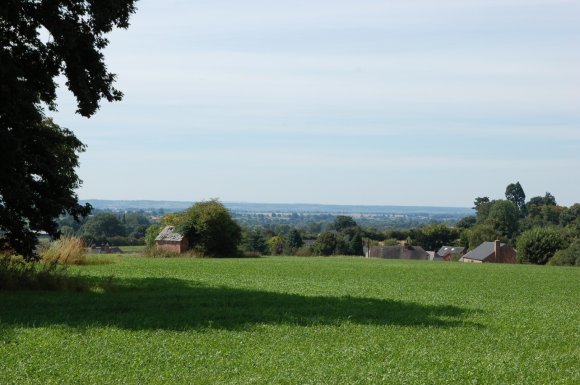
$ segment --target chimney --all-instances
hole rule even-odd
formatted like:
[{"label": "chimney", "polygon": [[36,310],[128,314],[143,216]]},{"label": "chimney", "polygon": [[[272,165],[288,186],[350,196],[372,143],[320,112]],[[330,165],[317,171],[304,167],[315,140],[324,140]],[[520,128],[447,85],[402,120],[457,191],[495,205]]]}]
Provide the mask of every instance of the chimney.
[{"label": "chimney", "polygon": [[495,240],[494,245],[494,254],[495,258],[494,258],[496,262],[499,262],[501,258],[501,245],[500,240]]}]

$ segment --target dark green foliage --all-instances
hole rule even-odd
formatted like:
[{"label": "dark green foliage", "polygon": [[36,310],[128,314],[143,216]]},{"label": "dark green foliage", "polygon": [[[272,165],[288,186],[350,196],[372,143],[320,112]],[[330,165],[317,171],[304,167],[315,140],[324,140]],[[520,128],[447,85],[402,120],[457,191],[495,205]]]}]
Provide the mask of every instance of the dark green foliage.
[{"label": "dark green foliage", "polygon": [[333,223],[329,226],[329,230],[334,230],[339,232],[354,229],[355,229],[359,226],[357,224],[352,217],[348,216],[339,215],[335,219]]},{"label": "dark green foliage", "polygon": [[350,241],[349,246],[349,255],[359,256],[363,256],[364,254],[363,244],[363,240],[360,232],[356,232]]},{"label": "dark green foliage", "polygon": [[566,248],[567,244],[564,234],[558,228],[535,228],[524,232],[518,237],[517,244],[518,258],[523,262],[527,262],[537,264],[544,264],[550,260],[558,250]]},{"label": "dark green foliage", "polygon": [[459,237],[459,233],[457,229],[443,224],[434,224],[423,227],[412,232],[411,236],[413,244],[423,247],[426,250],[437,250],[445,245],[453,245]]},{"label": "dark green foliage", "polygon": [[[60,74],[66,77],[68,87],[76,97],[79,114],[88,117],[95,113],[102,98],[112,101],[121,99],[122,93],[112,87],[116,76],[107,71],[102,50],[109,44],[104,35],[116,27],[127,28],[130,14],[135,11],[134,0],[104,1],[71,0],[65,1],[3,0],[0,9],[0,231],[13,249],[32,260],[36,241],[34,231],[43,230],[54,236],[59,235],[53,219],[66,212],[77,218],[90,213],[90,205],[80,206],[74,190],[82,183],[75,172],[78,162],[78,153],[84,151],[84,146],[72,133],[45,119],[44,106],[52,110],[56,109],[56,79]],[[41,37],[41,29],[47,31],[51,38]]]},{"label": "dark green foliage", "polygon": [[580,204],[577,203],[568,208],[563,209],[560,215],[560,224],[563,226],[568,226],[580,230]]},{"label": "dark green foliage", "polygon": [[293,229],[286,235],[285,242],[285,248],[287,252],[288,255],[291,255],[302,246],[304,242],[303,241],[302,237],[299,231],[295,229]]},{"label": "dark green foliage", "polygon": [[513,202],[506,200],[495,200],[490,206],[486,221],[489,224],[500,233],[507,238],[512,238],[518,231],[520,214],[517,207]]},{"label": "dark green foliage", "polygon": [[147,229],[151,223],[148,217],[142,213],[135,212],[131,213],[123,213],[123,224],[125,228],[125,233],[130,236],[134,238],[143,238]]},{"label": "dark green foliage", "polygon": [[328,256],[334,254],[338,243],[337,233],[329,231],[330,232],[325,232],[319,235],[315,242],[313,246],[313,251],[315,255]]},{"label": "dark green foliage", "polygon": [[237,249],[241,239],[241,228],[231,217],[229,212],[218,200],[210,200],[196,203],[181,216],[180,222],[176,225],[176,230],[187,238],[191,247],[197,252],[205,256],[212,257],[232,257],[237,255]]},{"label": "dark green foliage", "polygon": [[116,236],[125,236],[125,228],[117,216],[117,215],[110,213],[98,213],[88,219],[82,228],[82,235],[87,243],[108,241],[106,239]]},{"label": "dark green foliage", "polygon": [[570,244],[568,248],[557,251],[554,255],[549,262],[550,265],[567,266],[580,266],[580,238]]},{"label": "dark green foliage", "polygon": [[525,216],[527,212],[525,202],[525,194],[523,189],[520,183],[518,182],[507,185],[505,195],[507,200],[515,204],[519,211],[522,216]]},{"label": "dark green foliage", "polygon": [[488,197],[477,197],[474,202],[474,207],[473,207],[476,211],[476,215],[477,223],[481,223],[486,222],[489,211],[489,209],[492,203]]},{"label": "dark green foliage", "polygon": [[530,199],[530,200],[526,205],[527,217],[523,224],[526,228],[532,228],[538,226],[560,225],[561,221],[560,217],[564,213],[565,209],[557,205],[554,196],[547,192],[544,197],[537,196]]},{"label": "dark green foliage", "polygon": [[467,239],[468,245],[470,249],[474,249],[482,243],[487,241],[491,241],[500,240],[504,241],[506,240],[501,233],[490,224],[479,224],[469,229],[464,231],[465,236],[461,237],[462,241],[462,245],[465,246],[465,238]]},{"label": "dark green foliage", "polygon": [[456,227],[460,229],[468,229],[474,226],[475,225],[477,221],[475,216],[467,216],[458,221],[455,226]]},{"label": "dark green foliage", "polygon": [[312,249],[314,254],[326,256],[331,255],[357,255],[361,256],[364,254],[363,249],[362,231],[356,222],[350,216],[338,216],[330,227],[332,230],[327,231],[319,235],[314,244]]},{"label": "dark green foliage", "polygon": [[394,238],[389,238],[385,240],[384,239],[383,244],[385,246],[396,246],[400,244],[400,241]]},{"label": "dark green foliage", "polygon": [[388,238],[396,239],[400,241],[403,241],[410,237],[410,230],[387,230],[386,232],[385,239],[390,239]]},{"label": "dark green foliage", "polygon": [[242,243],[241,241],[243,251],[251,253],[264,254],[268,252],[268,245],[262,233],[259,229],[254,229],[250,230],[243,231],[242,236]]},{"label": "dark green foliage", "polygon": [[145,243],[146,247],[150,249],[154,247],[155,245],[155,239],[163,229],[163,226],[159,224],[152,224],[147,228],[144,239],[145,239]]},{"label": "dark green foliage", "polygon": [[90,205],[82,206],[78,205],[75,190],[81,182],[73,170],[78,166],[78,153],[84,151],[84,146],[71,132],[56,125],[50,120],[33,121],[24,129],[10,125],[2,111],[2,106],[0,101],[0,233],[16,252],[30,259],[34,257],[33,252],[37,242],[35,232],[43,230],[54,236],[58,236],[58,227],[54,219],[65,212],[69,213],[75,218],[86,215],[90,212]]},{"label": "dark green foliage", "polygon": [[147,230],[151,222],[148,216],[143,212],[127,212],[120,214],[108,211],[97,211],[89,218],[84,218],[77,222],[69,215],[63,216],[57,219],[57,223],[62,234],[75,235],[83,238],[87,244],[96,243],[100,244],[105,243],[112,245],[143,245],[145,242],[144,238]]}]

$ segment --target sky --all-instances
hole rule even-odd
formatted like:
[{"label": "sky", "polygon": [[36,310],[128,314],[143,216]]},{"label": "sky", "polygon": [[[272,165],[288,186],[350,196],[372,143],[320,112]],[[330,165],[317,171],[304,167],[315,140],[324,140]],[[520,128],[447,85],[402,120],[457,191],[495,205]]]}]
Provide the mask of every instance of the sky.
[{"label": "sky", "polygon": [[76,102],[60,78],[58,124],[72,130],[88,147],[80,157],[79,175],[84,182],[77,195],[82,199],[136,199],[195,201],[212,198],[241,202],[387,205],[471,206],[475,197],[503,198],[507,184],[520,181],[528,198],[550,191],[563,206],[580,201],[580,0],[302,0],[275,2],[262,0],[164,1],[141,0],[128,30],[117,30],[109,35],[110,45],[105,52],[108,69],[118,75],[117,87],[126,94],[122,102],[106,103],[90,120],[75,114]]}]

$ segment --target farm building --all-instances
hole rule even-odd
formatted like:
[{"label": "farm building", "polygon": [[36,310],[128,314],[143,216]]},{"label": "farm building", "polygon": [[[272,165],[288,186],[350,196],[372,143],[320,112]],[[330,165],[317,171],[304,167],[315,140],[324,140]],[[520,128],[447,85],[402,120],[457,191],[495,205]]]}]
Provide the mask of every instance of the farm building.
[{"label": "farm building", "polygon": [[516,250],[510,246],[497,240],[493,242],[485,242],[481,244],[476,248],[463,256],[459,261],[474,263],[517,263],[517,257]]},{"label": "farm building", "polygon": [[463,256],[467,250],[463,247],[449,246],[442,246],[435,254],[433,260],[438,260],[449,261],[452,259],[453,255]]},{"label": "farm building", "polygon": [[186,238],[182,235],[174,231],[174,226],[166,226],[155,239],[156,244],[157,248],[168,251],[178,253],[182,253],[188,250],[189,244]]},{"label": "farm building", "polygon": [[396,246],[380,246],[370,247],[370,249],[366,250],[366,256],[371,258],[394,259],[404,259],[427,260],[429,259],[429,254],[425,250],[418,246],[402,245],[398,245]]}]

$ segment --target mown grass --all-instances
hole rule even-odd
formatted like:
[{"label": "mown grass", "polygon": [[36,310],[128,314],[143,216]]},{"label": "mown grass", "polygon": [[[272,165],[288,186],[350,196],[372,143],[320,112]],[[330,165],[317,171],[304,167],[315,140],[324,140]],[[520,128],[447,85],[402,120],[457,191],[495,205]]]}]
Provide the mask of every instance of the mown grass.
[{"label": "mown grass", "polygon": [[0,384],[120,383],[125,384],[233,384],[237,383],[334,384],[580,384],[580,269],[535,266],[481,265],[411,261],[368,260],[355,258],[293,258],[277,257],[254,259],[157,259],[123,256],[115,264],[73,267],[96,281],[115,275],[113,286],[99,292],[54,292],[0,291]]}]

